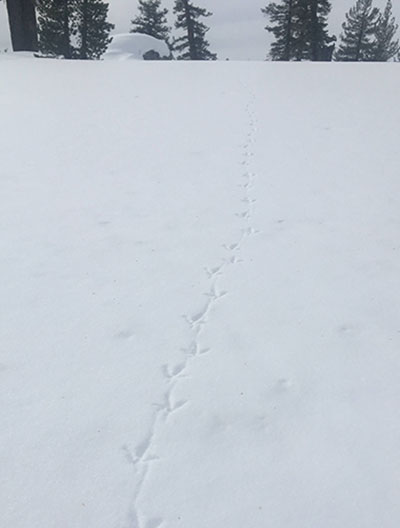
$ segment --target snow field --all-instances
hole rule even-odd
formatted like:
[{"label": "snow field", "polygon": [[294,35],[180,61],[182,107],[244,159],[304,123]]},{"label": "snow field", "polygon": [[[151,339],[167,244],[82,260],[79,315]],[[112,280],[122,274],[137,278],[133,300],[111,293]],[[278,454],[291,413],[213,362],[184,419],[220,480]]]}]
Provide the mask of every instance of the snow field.
[{"label": "snow field", "polygon": [[2,61],[3,79],[0,92],[4,124],[1,143],[1,212],[1,366],[2,524],[12,527],[219,528],[397,527],[400,519],[398,495],[399,455],[399,217],[397,136],[399,113],[396,103],[399,85],[396,65],[316,65],[137,63],[70,63],[54,61]]}]

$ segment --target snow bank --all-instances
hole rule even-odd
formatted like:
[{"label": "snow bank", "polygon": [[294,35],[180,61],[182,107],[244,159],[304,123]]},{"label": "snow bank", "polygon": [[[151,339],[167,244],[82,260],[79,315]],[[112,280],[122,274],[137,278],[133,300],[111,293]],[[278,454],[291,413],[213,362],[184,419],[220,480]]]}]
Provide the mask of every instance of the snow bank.
[{"label": "snow bank", "polygon": [[116,60],[120,61],[127,60],[138,60],[149,59],[153,60],[162,59],[171,59],[171,54],[170,50],[165,42],[148,35],[136,33],[128,33],[126,34],[118,34],[113,36],[113,39],[109,46],[107,52],[102,56],[106,60]]},{"label": "snow bank", "polygon": [[18,52],[12,52],[8,51],[6,52],[0,52],[0,60],[9,60],[28,59],[34,59],[36,55],[32,52],[24,52],[26,51]]}]

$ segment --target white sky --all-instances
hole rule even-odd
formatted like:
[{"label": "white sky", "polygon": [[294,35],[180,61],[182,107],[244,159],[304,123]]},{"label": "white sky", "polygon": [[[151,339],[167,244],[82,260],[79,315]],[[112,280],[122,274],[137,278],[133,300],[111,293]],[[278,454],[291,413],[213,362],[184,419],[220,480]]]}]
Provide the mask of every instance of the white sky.
[{"label": "white sky", "polygon": [[[269,47],[268,35],[264,28],[266,21],[260,10],[269,0],[195,0],[196,4],[206,7],[214,13],[213,17],[208,19],[210,29],[208,36],[213,51],[217,52],[220,59],[229,58],[235,60],[264,60]],[[121,33],[129,30],[130,20],[135,15],[137,0],[110,0],[110,21],[116,25],[115,32]],[[332,31],[338,35],[346,12],[355,2],[355,0],[332,0],[333,7],[330,19]],[[10,48],[6,15],[4,4],[0,5],[0,49]],[[400,23],[400,1],[394,0],[394,13]],[[171,9],[175,0],[164,0],[164,6]],[[382,7],[387,0],[375,0],[375,6]],[[173,22],[172,12],[170,13],[171,26]]]}]

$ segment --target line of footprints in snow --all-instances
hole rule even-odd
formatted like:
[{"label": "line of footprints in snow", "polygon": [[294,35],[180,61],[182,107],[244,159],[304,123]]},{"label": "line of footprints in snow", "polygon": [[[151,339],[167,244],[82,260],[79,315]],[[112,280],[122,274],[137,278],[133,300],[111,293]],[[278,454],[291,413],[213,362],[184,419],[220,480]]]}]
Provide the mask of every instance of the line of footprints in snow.
[{"label": "line of footprints in snow", "polygon": [[192,340],[187,346],[181,349],[185,357],[180,363],[173,365],[163,365],[162,370],[168,387],[161,401],[154,405],[155,411],[152,424],[144,440],[132,452],[128,446],[123,447],[126,458],[134,467],[137,475],[137,483],[132,506],[128,515],[126,528],[159,528],[163,525],[164,521],[158,518],[146,519],[140,513],[136,505],[148,473],[150,463],[159,458],[150,452],[158,427],[177,411],[185,407],[189,401],[175,399],[173,393],[177,383],[184,377],[191,361],[210,352],[210,348],[203,348],[200,342],[201,333],[207,323],[207,318],[213,306],[228,293],[218,288],[218,278],[222,276],[228,266],[241,262],[239,256],[242,245],[247,238],[259,232],[251,225],[254,205],[256,200],[250,195],[255,183],[255,173],[251,171],[252,146],[257,131],[256,120],[252,109],[254,98],[246,106],[249,128],[243,148],[243,158],[241,162],[243,169],[242,177],[245,181],[238,184],[244,191],[242,200],[245,210],[234,214],[245,222],[240,238],[236,242],[223,245],[229,255],[217,266],[204,268],[210,283],[209,291],[204,294],[207,299],[202,309],[192,314],[183,316],[192,334]]}]

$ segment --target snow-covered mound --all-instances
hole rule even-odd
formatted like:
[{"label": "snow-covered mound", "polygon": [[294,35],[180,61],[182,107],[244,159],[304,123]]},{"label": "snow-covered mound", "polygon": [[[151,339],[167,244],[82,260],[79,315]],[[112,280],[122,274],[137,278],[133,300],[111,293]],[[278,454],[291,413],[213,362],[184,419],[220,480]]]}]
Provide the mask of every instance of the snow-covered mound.
[{"label": "snow-covered mound", "polygon": [[109,46],[107,51],[103,56],[104,59],[109,60],[166,60],[172,58],[170,49],[165,42],[148,35],[137,33],[127,33],[125,34],[118,34],[113,36],[113,39]]}]

